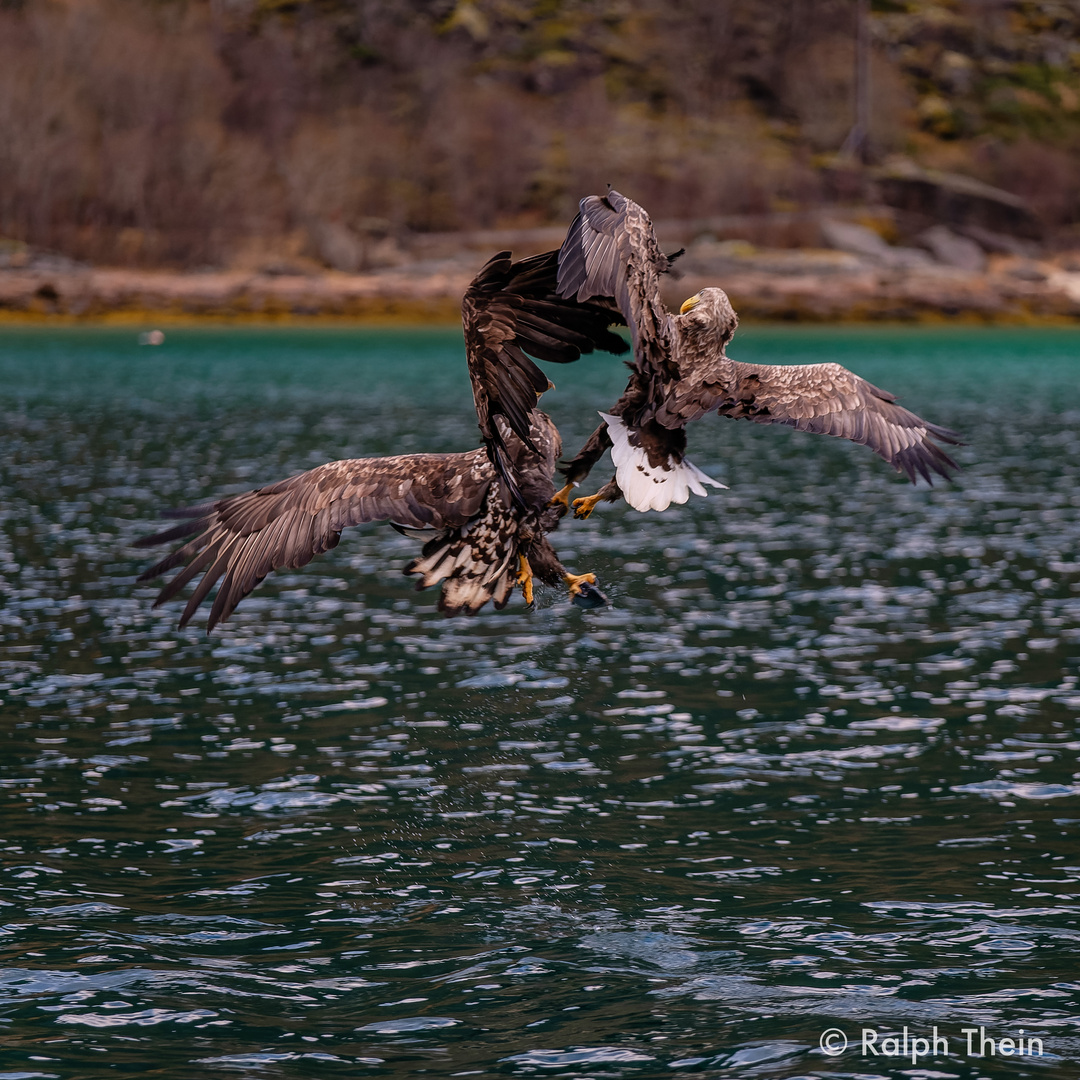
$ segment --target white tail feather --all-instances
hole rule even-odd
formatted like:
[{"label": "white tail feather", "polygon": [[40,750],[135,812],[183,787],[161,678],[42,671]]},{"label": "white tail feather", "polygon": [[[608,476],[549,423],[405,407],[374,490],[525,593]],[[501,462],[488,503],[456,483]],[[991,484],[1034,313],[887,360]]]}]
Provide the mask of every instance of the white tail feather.
[{"label": "white tail feather", "polygon": [[600,412],[612,441],[611,453],[616,469],[616,479],[626,501],[635,509],[642,512],[650,510],[662,511],[672,503],[686,503],[691,493],[707,497],[706,484],[723,490],[726,486],[711,478],[686,459],[681,462],[669,461],[666,467],[654,467],[649,462],[647,452],[629,441],[629,430],[619,417]]}]

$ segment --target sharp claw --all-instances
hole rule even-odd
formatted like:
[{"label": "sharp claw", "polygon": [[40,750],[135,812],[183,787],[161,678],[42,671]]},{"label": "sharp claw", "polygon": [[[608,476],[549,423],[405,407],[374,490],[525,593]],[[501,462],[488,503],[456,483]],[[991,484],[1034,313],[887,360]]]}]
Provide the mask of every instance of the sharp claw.
[{"label": "sharp claw", "polygon": [[608,599],[598,587],[598,581],[595,574],[591,574],[577,575],[565,574],[564,580],[569,590],[571,602],[577,606],[587,609],[593,609],[607,605]]},{"label": "sharp claw", "polygon": [[569,496],[571,492],[576,485],[572,483],[568,483],[556,493],[550,501],[548,505],[556,505],[560,504],[568,511],[570,508]]},{"label": "sharp claw", "polygon": [[517,579],[517,584],[521,586],[523,598],[528,605],[533,605],[533,575],[530,564],[524,555],[519,555],[520,565],[519,573]]},{"label": "sharp claw", "polygon": [[601,500],[600,494],[581,498],[573,500],[573,505],[574,517],[577,519],[587,519]]},{"label": "sharp claw", "polygon": [[583,575],[576,575],[568,574],[564,575],[564,581],[568,586],[571,597],[575,596],[581,593],[583,584],[596,585],[596,576],[592,573]]}]

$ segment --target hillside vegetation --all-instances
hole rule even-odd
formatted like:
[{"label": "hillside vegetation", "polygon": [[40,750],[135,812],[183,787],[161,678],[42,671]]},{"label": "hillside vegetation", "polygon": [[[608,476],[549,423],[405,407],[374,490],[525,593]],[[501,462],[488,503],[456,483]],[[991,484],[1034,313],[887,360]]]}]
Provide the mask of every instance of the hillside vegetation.
[{"label": "hillside vegetation", "polygon": [[[853,123],[855,0],[22,0],[0,5],[0,235],[89,261],[136,266],[256,266],[276,257],[314,260],[348,269],[392,261],[395,238],[404,232],[533,226],[566,221],[581,194],[612,184],[641,200],[658,219],[810,208],[841,197],[828,169]],[[1065,236],[1080,214],[1080,8],[1079,0],[874,0],[871,18],[872,58],[871,159],[881,163],[896,155],[996,184],[1028,200],[1048,235]]]}]

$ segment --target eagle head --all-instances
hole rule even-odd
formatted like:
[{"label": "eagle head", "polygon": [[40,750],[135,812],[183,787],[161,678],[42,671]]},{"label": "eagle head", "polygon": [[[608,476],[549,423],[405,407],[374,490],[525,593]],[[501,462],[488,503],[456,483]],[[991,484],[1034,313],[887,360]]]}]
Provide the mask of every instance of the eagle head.
[{"label": "eagle head", "polygon": [[737,316],[725,292],[719,288],[706,288],[684,301],[680,309],[680,322],[683,333],[697,339],[703,344],[707,343],[721,349],[730,341],[738,324]]}]

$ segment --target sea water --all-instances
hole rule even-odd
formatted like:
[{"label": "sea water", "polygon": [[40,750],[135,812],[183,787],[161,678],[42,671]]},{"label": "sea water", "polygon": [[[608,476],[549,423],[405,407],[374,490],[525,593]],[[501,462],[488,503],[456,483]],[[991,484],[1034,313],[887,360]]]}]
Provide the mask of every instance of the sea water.
[{"label": "sea water", "polygon": [[[710,418],[690,431],[692,460],[731,488],[659,515],[603,504],[588,522],[565,521],[553,540],[571,570],[598,573],[611,608],[583,613],[555,589],[470,620],[445,620],[400,572],[418,545],[384,526],[362,526],[302,571],[272,575],[215,634],[177,629],[178,602],[153,610],[154,588],[134,584],[152,556],[129,545],[157,527],[158,512],[267,483],[336,457],[470,449],[478,440],[459,331],[172,329],[151,349],[130,329],[3,330],[0,351],[0,1078],[95,1080],[121,1072],[173,1078],[414,1076],[1074,1077],[1080,1061],[1080,551],[1080,332],[1055,330],[748,328],[739,331],[731,355],[756,362],[842,362],[965,438],[957,482],[912,488],[865,448],[817,436]],[[600,355],[549,373],[559,387],[543,398],[572,453],[618,394],[626,370]]]}]

